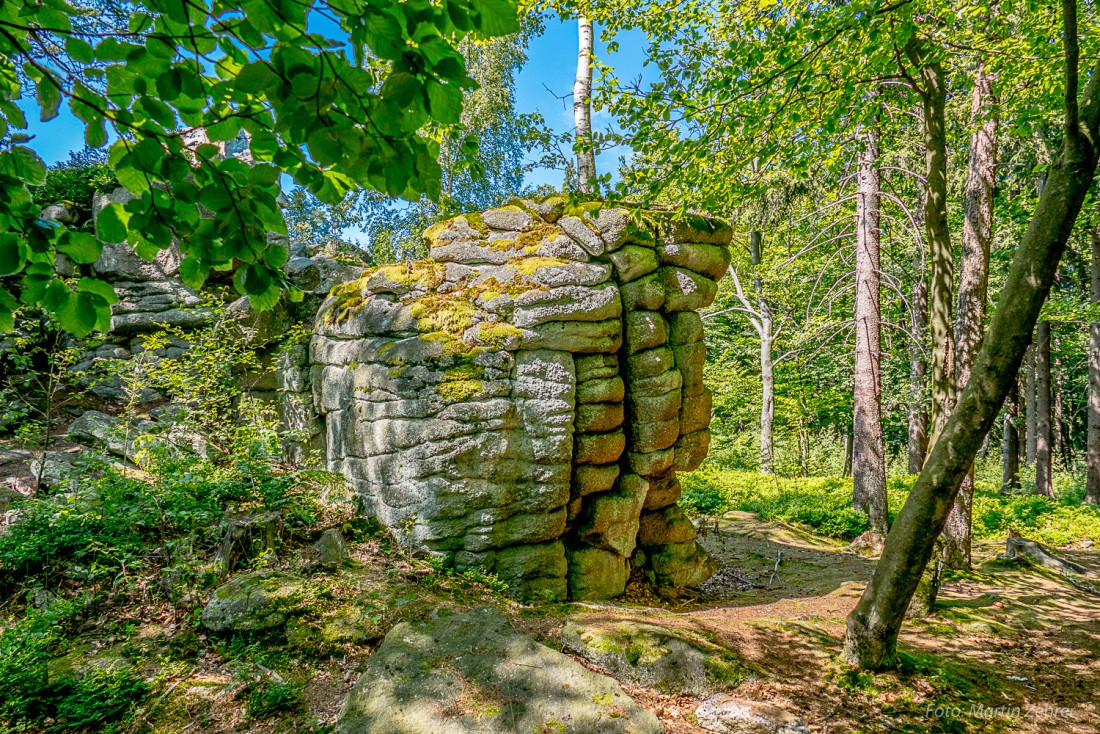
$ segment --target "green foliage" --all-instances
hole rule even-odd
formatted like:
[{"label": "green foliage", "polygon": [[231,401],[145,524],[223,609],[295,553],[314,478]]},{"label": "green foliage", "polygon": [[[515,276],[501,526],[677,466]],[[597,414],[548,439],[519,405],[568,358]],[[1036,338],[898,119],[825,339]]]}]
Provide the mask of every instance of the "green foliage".
[{"label": "green foliage", "polygon": [[64,630],[83,609],[79,601],[52,601],[42,609],[30,609],[22,620],[0,631],[0,723],[7,722],[19,730],[30,728],[52,731],[102,725],[121,717],[148,693],[148,685],[129,669],[121,666],[92,666],[87,671],[51,673],[49,664],[57,655],[65,653]]},{"label": "green foliage", "polygon": [[92,232],[91,216],[93,199],[96,192],[109,192],[121,185],[106,161],[106,156],[89,155],[87,152],[70,154],[70,160],[52,167],[47,171],[44,184],[31,190],[37,206],[43,207],[56,203],[64,203],[77,218],[79,231]]},{"label": "green foliage", "polygon": [[272,681],[262,677],[259,681],[250,682],[241,693],[246,699],[246,712],[250,718],[257,719],[276,713],[296,710],[301,704],[301,694],[304,686],[300,684],[282,681]]},{"label": "green foliage", "polygon": [[[464,91],[475,84],[457,47],[467,36],[485,38],[515,33],[519,28],[512,0],[449,0],[445,2],[287,3],[157,0],[144,11],[130,13],[128,28],[105,33],[83,22],[80,11],[64,0],[37,4],[7,3],[0,6],[0,134],[12,141],[0,150],[0,275],[19,276],[0,290],[0,330],[9,330],[17,303],[40,303],[78,337],[104,325],[110,302],[95,286],[66,281],[54,274],[54,255],[62,251],[79,263],[95,261],[100,245],[92,235],[41,221],[29,188],[46,184],[46,166],[25,141],[26,116],[18,104],[25,80],[34,87],[43,123],[56,117],[63,101],[84,125],[87,146],[102,149],[113,138],[107,165],[136,199],[106,207],[97,231],[102,241],[127,243],[148,258],[175,240],[182,253],[181,274],[191,287],[199,287],[213,270],[237,269],[233,284],[259,308],[274,306],[284,285],[285,248],[264,235],[287,230],[277,202],[283,174],[326,202],[339,203],[356,185],[411,199],[440,196],[439,143],[426,131],[430,125],[459,123]],[[316,10],[332,18],[340,37],[326,39],[308,20]],[[253,165],[225,154],[228,146],[247,146]]]},{"label": "green foliage", "polygon": [[[682,475],[683,494],[681,505],[693,512],[715,516],[732,510],[756,512],[765,520],[774,519],[803,524],[826,536],[850,540],[869,528],[866,515],[852,508],[852,479],[835,477],[787,478],[726,469],[709,460],[697,471]],[[1057,500],[1029,494],[1003,495],[990,484],[980,480],[976,484],[973,505],[973,535],[976,541],[1003,540],[1010,528],[1029,538],[1051,546],[1059,546],[1078,540],[1091,540],[1100,544],[1100,508],[1080,504],[1080,488],[1072,486],[1061,489]],[[893,518],[904,503],[916,477],[906,476],[888,479],[888,496]]]}]

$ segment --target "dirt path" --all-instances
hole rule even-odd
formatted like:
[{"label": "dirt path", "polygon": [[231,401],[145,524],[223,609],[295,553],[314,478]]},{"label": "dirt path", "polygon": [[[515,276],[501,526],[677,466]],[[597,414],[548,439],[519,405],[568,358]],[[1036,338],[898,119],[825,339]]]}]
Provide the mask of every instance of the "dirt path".
[{"label": "dirt path", "polygon": [[[778,705],[795,714],[815,732],[1001,732],[1094,734],[1100,730],[1100,596],[1090,595],[1047,571],[997,562],[1004,544],[984,545],[975,551],[975,573],[945,581],[937,616],[907,624],[901,639],[903,664],[899,672],[876,675],[855,672],[839,662],[846,614],[852,609],[873,569],[874,560],[847,553],[844,545],[781,523],[767,523],[747,513],[730,513],[709,529],[704,542],[722,568],[697,596],[669,605],[646,595],[639,585],[627,598],[636,606],[588,607],[570,618],[580,623],[620,619],[641,621],[694,630],[738,653],[757,675],[737,688],[735,695]],[[694,711],[699,701],[683,696],[665,696],[648,689],[626,686],[630,694],[655,711],[671,734],[706,732],[695,724]],[[1058,553],[1088,568],[1091,576],[1100,581],[1100,559],[1095,552],[1060,549]]]}]

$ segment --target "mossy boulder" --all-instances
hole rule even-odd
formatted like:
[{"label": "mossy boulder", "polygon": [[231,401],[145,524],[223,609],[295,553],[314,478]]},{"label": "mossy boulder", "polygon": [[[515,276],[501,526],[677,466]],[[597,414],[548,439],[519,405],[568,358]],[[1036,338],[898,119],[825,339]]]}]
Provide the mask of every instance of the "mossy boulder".
[{"label": "mossy boulder", "polygon": [[590,671],[567,656],[515,632],[504,615],[494,608],[481,608],[465,614],[441,614],[426,622],[398,624],[389,632],[342,705],[336,727],[338,734],[463,734],[474,731],[519,734],[543,732],[585,734],[659,734],[663,729],[655,717],[632,700],[612,678]]},{"label": "mossy boulder", "polygon": [[568,623],[560,635],[565,648],[620,678],[670,694],[683,694],[702,697],[733,689],[750,675],[739,656],[695,632],[633,621],[617,621],[588,624]]},{"label": "mossy boulder", "polygon": [[238,576],[217,588],[201,614],[201,620],[204,627],[215,632],[229,631],[246,632],[268,630],[284,625],[296,601],[300,598],[304,583],[299,579],[271,571],[257,571]]}]

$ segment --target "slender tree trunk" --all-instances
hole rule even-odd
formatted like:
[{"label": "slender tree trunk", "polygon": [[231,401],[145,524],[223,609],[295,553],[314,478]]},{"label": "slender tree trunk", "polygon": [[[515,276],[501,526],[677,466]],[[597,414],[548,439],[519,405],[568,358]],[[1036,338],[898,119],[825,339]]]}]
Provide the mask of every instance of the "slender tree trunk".
[{"label": "slender tree trunk", "polygon": [[800,418],[798,432],[799,438],[800,460],[800,472],[802,477],[809,477],[809,439],[810,441],[809,431],[806,425],[805,420]]},{"label": "slender tree trunk", "polygon": [[574,87],[575,150],[577,159],[578,190],[583,193],[594,193],[595,188],[593,181],[596,177],[595,152],[592,143],[591,116],[592,60],[593,50],[593,22],[582,14],[578,19],[578,31],[579,45],[577,71]]},{"label": "slender tree trunk", "polygon": [[1019,486],[1019,455],[1020,449],[1017,423],[1019,400],[1018,380],[1014,380],[1011,386],[1003,410],[1002,457],[1002,481],[1001,494],[1012,494]]},{"label": "slender tree trunk", "polygon": [[944,75],[938,62],[922,66],[921,70],[926,159],[927,196],[925,204],[925,220],[932,272],[929,304],[931,345],[931,444],[935,443],[953,407],[955,392],[953,361],[953,335],[952,310],[954,266],[947,215],[947,158],[945,114],[946,90]]},{"label": "slender tree trunk", "polygon": [[1026,417],[1025,421],[1026,441],[1025,463],[1029,466],[1034,465],[1036,452],[1037,420],[1036,389],[1036,352],[1035,345],[1031,344],[1025,356],[1025,366],[1024,382],[1025,388],[1024,403]]},{"label": "slender tree trunk", "polygon": [[[992,87],[992,77],[980,68],[975,80],[971,104],[971,135],[960,270],[957,313],[955,325],[955,361],[957,390],[961,392],[969,379],[972,365],[980,348],[985,326],[990,249],[992,234],[998,120],[994,112],[996,101]],[[942,558],[945,567],[952,569],[969,569],[971,565],[971,540],[973,484],[973,469],[964,479],[945,527]]]},{"label": "slender tree trunk", "polygon": [[849,426],[844,432],[842,444],[844,454],[842,474],[845,478],[851,476],[852,472],[852,431]]},{"label": "slender tree trunk", "polygon": [[1036,448],[1035,458],[1036,474],[1035,487],[1038,494],[1053,498],[1052,435],[1052,427],[1050,333],[1050,323],[1046,321],[1039,321],[1035,329],[1036,351]]},{"label": "slender tree trunk", "polygon": [[[1087,433],[1087,478],[1085,502],[1092,505],[1100,505],[1100,322],[1095,322],[1090,325],[1090,334],[1088,360],[1089,367]],[[1100,224],[1092,231],[1091,246],[1092,251],[1091,272],[1091,302],[1094,308],[1100,308]]]},{"label": "slender tree trunk", "polygon": [[868,514],[872,530],[883,533],[887,531],[887,501],[885,480],[884,441],[882,433],[880,355],[881,351],[880,270],[880,187],[878,166],[878,132],[872,128],[863,132],[864,145],[859,154],[856,241],[855,352],[854,358],[853,473],[854,485],[853,504],[855,508]]},{"label": "slender tree trunk", "polygon": [[911,331],[914,338],[910,346],[910,377],[908,431],[908,474],[919,474],[924,462],[928,446],[928,417],[925,394],[927,377],[927,365],[921,339],[927,328],[928,320],[928,297],[922,256],[918,248],[914,260],[915,275],[910,296],[911,308]]},{"label": "slender tree trunk", "polygon": [[1078,95],[1078,70],[1077,9],[1075,0],[1064,0],[1063,11],[1066,58],[1065,131],[1061,152],[1051,166],[1048,180],[1012,263],[988,331],[966,387],[943,430],[886,539],[884,551],[855,610],[848,616],[845,657],[865,668],[878,669],[895,665],[897,637],[905,614],[964,476],[969,472],[976,453],[999,412],[1017,372],[1071,232],[1096,170],[1098,152],[1094,143],[1100,136],[1100,62],[1094,66],[1082,100]]},{"label": "slender tree trunk", "polygon": [[754,288],[757,298],[758,329],[760,340],[760,359],[762,392],[760,426],[760,464],[762,473],[769,474],[773,473],[774,453],[774,410],[775,406],[774,363],[774,325],[769,305],[763,291],[763,281],[759,273],[763,257],[763,234],[754,230],[750,235],[750,257],[754,272]]}]

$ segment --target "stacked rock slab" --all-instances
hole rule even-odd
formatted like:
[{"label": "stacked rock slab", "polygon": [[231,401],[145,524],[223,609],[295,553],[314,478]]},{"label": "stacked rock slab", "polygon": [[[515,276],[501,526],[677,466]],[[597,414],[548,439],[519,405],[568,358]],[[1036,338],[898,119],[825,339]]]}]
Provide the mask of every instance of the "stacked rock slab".
[{"label": "stacked rock slab", "polygon": [[358,280],[336,287],[319,312],[310,350],[315,405],[326,421],[326,455],[330,470],[342,472],[356,486],[368,511],[410,545],[439,552],[460,571],[477,568],[498,575],[520,597],[607,598],[622,594],[632,567],[644,567],[660,585],[678,588],[701,583],[714,571],[712,561],[696,542],[694,527],[676,504],[681,490],[675,472],[695,469],[707,454],[711,399],[701,379],[706,350],[698,310],[710,304],[729,262],[729,227],[711,218],[589,204],[574,209],[552,199],[544,202],[520,201],[501,209],[456,217],[425,232],[431,258],[370,269]]}]

